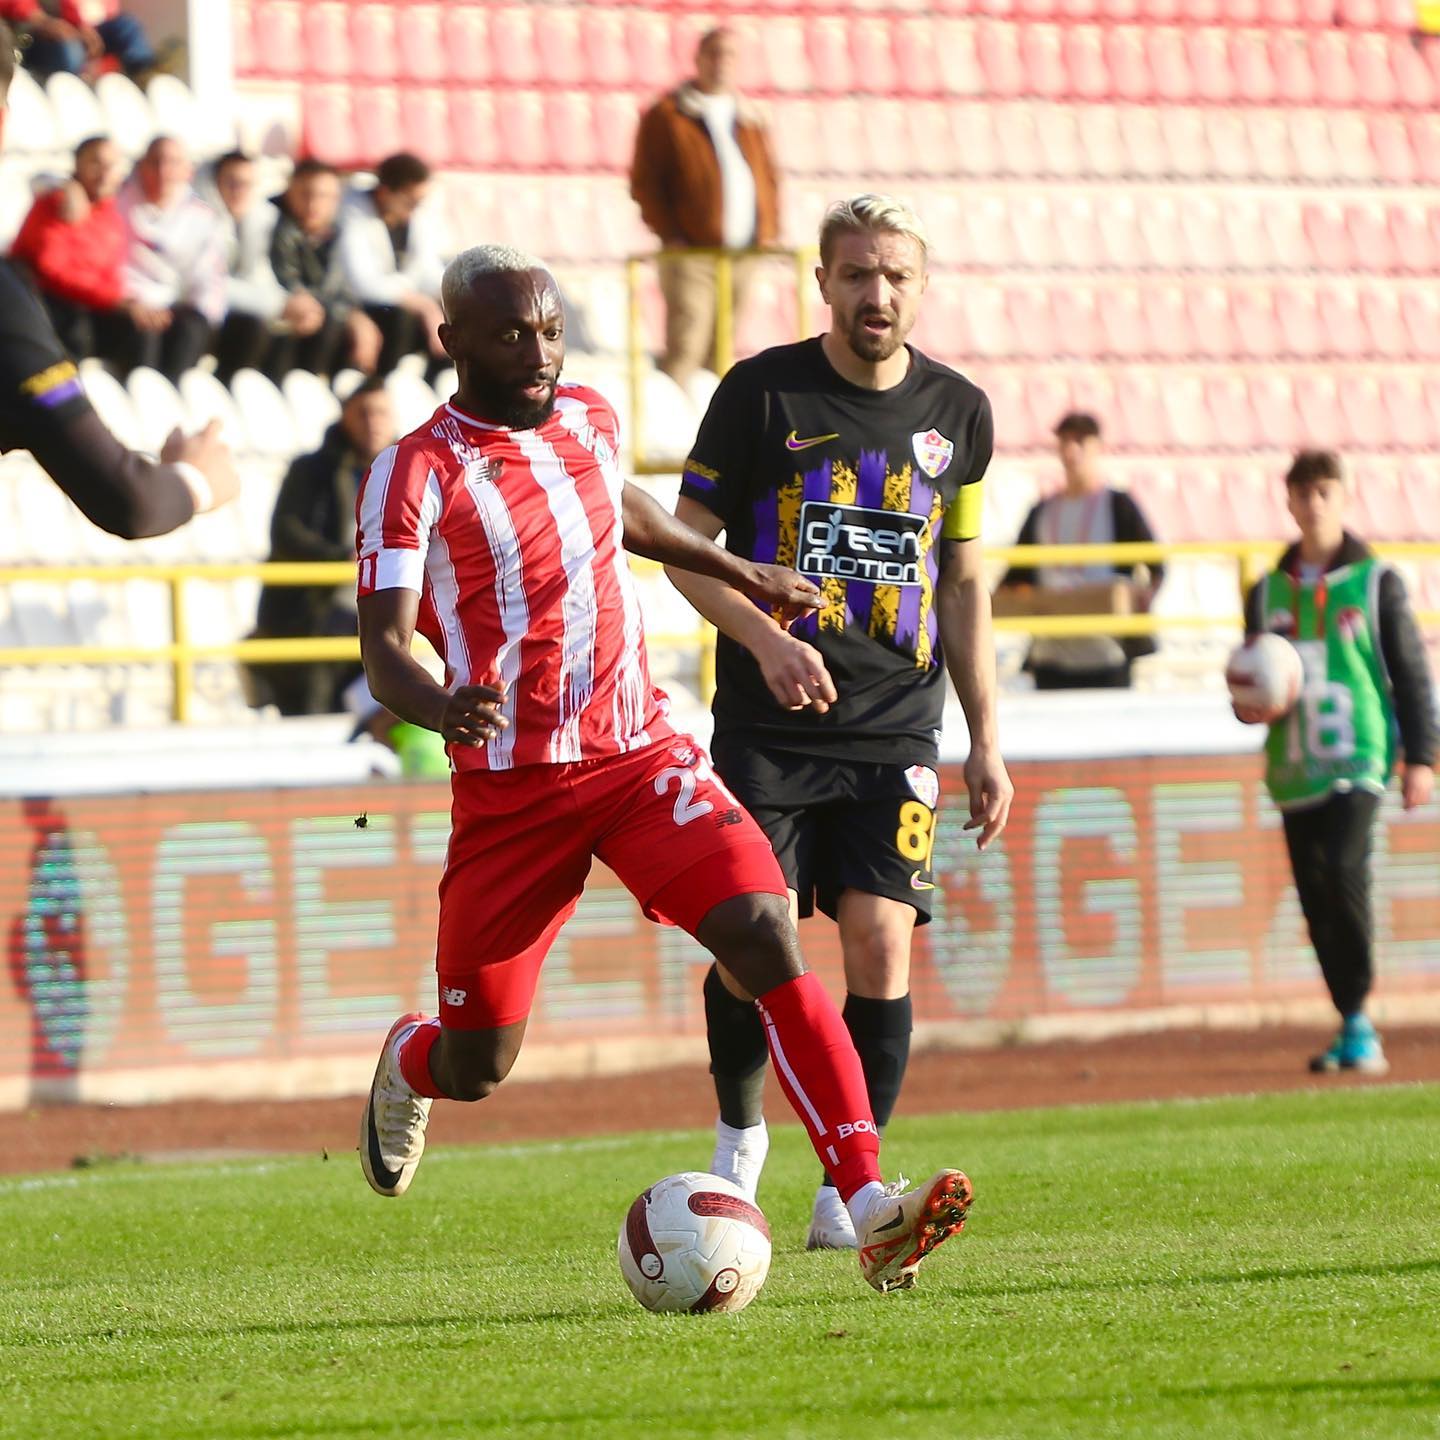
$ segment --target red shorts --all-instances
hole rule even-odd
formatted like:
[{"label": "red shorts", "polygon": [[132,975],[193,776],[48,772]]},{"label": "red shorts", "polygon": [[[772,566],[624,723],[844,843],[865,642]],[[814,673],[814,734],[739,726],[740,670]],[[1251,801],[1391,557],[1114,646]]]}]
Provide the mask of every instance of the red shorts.
[{"label": "red shorts", "polygon": [[594,855],[608,865],[639,901],[648,918],[677,925],[692,934],[715,904],[753,892],[787,896],[787,885],[766,836],[710,769],[704,751],[689,737],[679,735],[630,754],[571,763],[530,765],[507,771],[461,771],[453,776],[452,831],[441,885],[437,962],[442,1026],[483,1030],[516,1023],[529,1014],[542,960],[581,896]]}]

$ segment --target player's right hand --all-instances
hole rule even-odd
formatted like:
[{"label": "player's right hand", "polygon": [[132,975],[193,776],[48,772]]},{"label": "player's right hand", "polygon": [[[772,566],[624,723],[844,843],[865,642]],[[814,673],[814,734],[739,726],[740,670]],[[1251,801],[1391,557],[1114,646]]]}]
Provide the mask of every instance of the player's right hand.
[{"label": "player's right hand", "polygon": [[507,697],[504,684],[483,684],[461,686],[451,694],[442,713],[439,729],[446,742],[478,747],[496,738],[509,722],[498,708]]},{"label": "player's right hand", "polygon": [[809,708],[822,715],[837,698],[837,692],[820,653],[813,647],[782,629],[776,631],[759,650],[752,650],[772,696],[783,708],[793,711]]},{"label": "player's right hand", "polygon": [[193,465],[203,473],[211,489],[211,500],[207,510],[219,508],[236,497],[240,487],[240,479],[231,451],[221,437],[221,422],[213,418],[201,432],[187,436],[177,428],[170,433],[160,453],[161,462],[172,464],[183,462]]},{"label": "player's right hand", "polygon": [[1280,717],[1261,707],[1244,706],[1232,701],[1232,710],[1235,716],[1241,723],[1249,725],[1260,724],[1271,724]]},{"label": "player's right hand", "polygon": [[823,601],[820,591],[812,582],[794,570],[784,566],[756,563],[749,568],[751,572],[742,588],[747,597],[777,613],[778,622],[787,629],[800,618],[822,607]]}]

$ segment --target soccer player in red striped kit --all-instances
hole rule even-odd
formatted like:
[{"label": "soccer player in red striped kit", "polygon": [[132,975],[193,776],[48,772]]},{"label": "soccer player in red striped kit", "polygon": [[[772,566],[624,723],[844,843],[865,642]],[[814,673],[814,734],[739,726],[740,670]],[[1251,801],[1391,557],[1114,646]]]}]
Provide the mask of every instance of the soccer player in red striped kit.
[{"label": "soccer player in red striped kit", "polygon": [[[404,1193],[421,1158],[432,1099],[481,1100],[505,1078],[519,1052],[542,959],[579,899],[593,855],[610,865],[652,918],[689,931],[757,1002],[782,1087],[855,1217],[862,1273],[878,1291],[910,1287],[923,1256],[962,1227],[972,1188],[960,1171],[944,1170],[913,1190],[881,1183],[877,1137],[860,1063],[838,1011],[801,960],[784,881],[765,836],[712,772],[701,747],[669,725],[666,699],[650,683],[642,622],[624,551],[715,577],[792,618],[815,605],[818,592],[792,570],[741,560],[687,528],[620,475],[616,415],[596,391],[559,380],[564,355],[563,310],[555,281],[536,258],[488,245],[458,255],[444,275],[441,339],[459,374],[456,397],[374,462],[358,496],[359,632],[372,694],[402,719],[444,734],[454,766],[452,832],[439,894],[439,1017],[401,1016],[387,1036],[361,1123],[360,1154],[367,1181],[383,1196]],[[418,628],[446,662],[442,687],[410,656],[410,640]]]}]

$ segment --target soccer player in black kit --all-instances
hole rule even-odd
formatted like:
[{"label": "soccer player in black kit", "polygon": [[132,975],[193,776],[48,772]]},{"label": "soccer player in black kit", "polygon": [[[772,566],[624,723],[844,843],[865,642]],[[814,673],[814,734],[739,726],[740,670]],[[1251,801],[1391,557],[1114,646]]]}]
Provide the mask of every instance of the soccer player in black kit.
[{"label": "soccer player in black kit", "polygon": [[[712,751],[716,770],[766,831],[782,864],[799,916],[818,908],[838,922],[848,988],[843,1014],[862,1061],[878,1126],[894,1109],[906,1066],[912,1025],[909,978],[912,929],[930,918],[938,780],[936,769],[947,668],[965,711],[972,745],[965,769],[971,829],[983,850],[1005,827],[1013,790],[998,747],[990,608],[979,539],[982,482],[993,448],[988,398],[965,378],[905,344],[926,284],[927,242],[918,216],[888,196],[864,195],[830,207],[821,229],[817,281],[833,318],[828,334],[742,360],[721,380],[685,466],[677,517],[745,557],[794,567],[821,587],[824,607],[787,629],[725,584],[676,571],[669,578],[720,631]],[[754,1194],[768,1146],[762,1103],[766,1042],[755,1007],[712,968],[705,981],[706,1019],[720,1114],[712,1169]],[[854,1248],[854,1227],[832,1186],[817,1190],[808,1248]]]}]

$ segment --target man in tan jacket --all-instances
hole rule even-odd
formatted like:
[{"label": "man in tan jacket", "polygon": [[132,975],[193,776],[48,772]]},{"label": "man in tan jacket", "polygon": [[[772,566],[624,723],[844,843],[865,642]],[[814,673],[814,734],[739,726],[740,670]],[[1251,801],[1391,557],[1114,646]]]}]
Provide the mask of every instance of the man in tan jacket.
[{"label": "man in tan jacket", "polygon": [[[720,27],[705,34],[696,50],[696,77],[663,97],[643,115],[638,128],[630,187],[645,222],[666,248],[723,248],[738,250],[775,244],[778,233],[778,191],[775,166],[762,122],[733,88],[739,50],[733,32]],[[683,386],[700,366],[716,364],[713,353],[716,300],[715,264],[709,255],[670,256],[660,261],[660,279],[667,306],[666,343],[660,366]],[[735,309],[739,312],[753,263],[742,260],[734,263]]]}]

